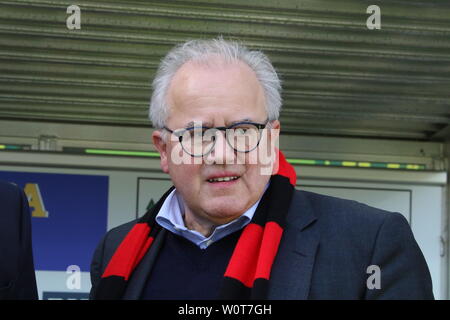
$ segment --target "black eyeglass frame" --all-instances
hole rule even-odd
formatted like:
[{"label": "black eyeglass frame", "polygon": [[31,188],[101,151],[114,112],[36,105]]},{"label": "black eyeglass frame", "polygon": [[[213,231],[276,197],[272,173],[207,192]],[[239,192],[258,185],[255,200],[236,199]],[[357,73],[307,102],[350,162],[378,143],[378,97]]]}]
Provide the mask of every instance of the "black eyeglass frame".
[{"label": "black eyeglass frame", "polygon": [[231,125],[227,127],[222,126],[218,127],[206,127],[208,126],[194,127],[196,126],[180,129],[178,133],[165,126],[163,128],[172,134],[176,135],[184,151],[192,157],[203,157],[209,154],[215,147],[216,139],[213,140],[213,144],[208,152],[201,155],[196,155],[192,154],[184,148],[182,141],[183,136],[185,132],[189,130],[202,129],[208,130],[215,129],[220,131],[224,131],[225,139],[232,149],[237,152],[243,153],[247,153],[252,151],[256,149],[259,145],[262,136],[263,135],[259,134],[257,143],[255,147],[250,150],[242,151],[238,150],[231,145],[227,137],[226,130],[232,129],[240,125],[247,124],[255,126],[259,130],[258,133],[262,130],[266,128],[270,121],[268,118],[264,123],[258,123],[246,121],[238,122]]}]

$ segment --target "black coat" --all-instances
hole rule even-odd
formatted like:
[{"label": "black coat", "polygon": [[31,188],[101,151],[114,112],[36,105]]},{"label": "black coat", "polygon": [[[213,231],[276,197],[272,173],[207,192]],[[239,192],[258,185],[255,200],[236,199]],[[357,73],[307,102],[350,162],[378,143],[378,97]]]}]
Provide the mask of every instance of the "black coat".
[{"label": "black coat", "polygon": [[31,229],[31,217],[27,199],[22,190],[13,184],[2,181],[0,181],[0,300],[5,299],[38,299],[32,250]]}]

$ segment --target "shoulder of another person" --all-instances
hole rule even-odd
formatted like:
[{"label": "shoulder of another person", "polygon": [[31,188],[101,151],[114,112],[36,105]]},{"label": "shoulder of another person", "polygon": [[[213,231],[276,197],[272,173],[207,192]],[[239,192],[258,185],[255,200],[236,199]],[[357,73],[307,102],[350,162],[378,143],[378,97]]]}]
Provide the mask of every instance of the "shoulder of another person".
[{"label": "shoulder of another person", "polygon": [[25,208],[23,204],[26,198],[22,190],[15,184],[4,181],[0,181],[0,201],[1,205],[0,210],[0,237],[5,236],[5,234],[10,234],[12,228],[15,230],[21,226],[22,224],[28,221],[23,219],[26,213]]},{"label": "shoulder of another person", "polygon": [[1,181],[0,179],[0,197],[6,199],[10,200],[19,198],[20,192],[20,188],[15,184],[5,181]]}]

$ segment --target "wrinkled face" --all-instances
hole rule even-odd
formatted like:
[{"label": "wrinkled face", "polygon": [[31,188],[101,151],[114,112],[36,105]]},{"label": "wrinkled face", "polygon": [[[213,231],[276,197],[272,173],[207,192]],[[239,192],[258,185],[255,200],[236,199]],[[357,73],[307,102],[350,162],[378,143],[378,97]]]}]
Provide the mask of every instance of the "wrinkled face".
[{"label": "wrinkled face", "polygon": [[[260,198],[269,179],[271,171],[267,172],[267,161],[259,161],[260,157],[254,157],[249,161],[252,156],[268,148],[272,140],[277,139],[276,130],[263,130],[269,135],[264,135],[257,149],[247,153],[236,152],[226,141],[223,132],[217,133],[215,147],[208,155],[195,159],[188,156],[190,163],[179,163],[180,144],[176,137],[167,132],[167,139],[162,139],[162,131],[153,132],[153,141],[161,155],[161,169],[170,175],[175,186],[182,197],[185,205],[185,214],[195,215],[196,219],[208,221],[216,225],[224,224],[240,216]],[[166,126],[172,130],[189,127],[194,122],[200,122],[207,127],[229,126],[235,122],[244,120],[259,123],[265,123],[267,115],[263,90],[254,73],[248,66],[241,62],[227,63],[217,59],[207,65],[189,61],[179,69],[172,80],[168,93],[167,100],[170,110]],[[236,180],[225,182],[210,182],[211,177],[237,176]],[[271,121],[271,128],[279,129],[279,121]]]}]

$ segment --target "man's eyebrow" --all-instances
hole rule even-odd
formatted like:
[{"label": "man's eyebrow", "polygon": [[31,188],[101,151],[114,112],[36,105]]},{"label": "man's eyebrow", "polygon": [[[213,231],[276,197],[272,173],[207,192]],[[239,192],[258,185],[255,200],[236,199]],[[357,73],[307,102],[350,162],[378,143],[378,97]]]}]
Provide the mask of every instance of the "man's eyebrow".
[{"label": "man's eyebrow", "polygon": [[[202,126],[208,127],[212,127],[212,123],[211,122],[195,121],[191,121],[185,125],[185,128],[188,128],[193,127],[200,122]],[[248,118],[244,118],[242,119],[236,120],[231,122],[230,125],[237,123],[244,122],[252,122],[252,119]]]},{"label": "man's eyebrow", "polygon": [[237,121],[232,121],[231,124],[233,124],[241,122],[252,122],[252,119],[248,118],[243,118],[245,119],[235,120]]}]

